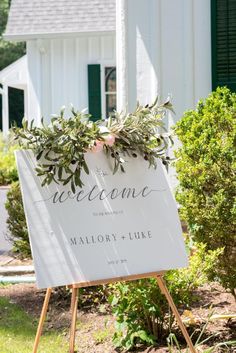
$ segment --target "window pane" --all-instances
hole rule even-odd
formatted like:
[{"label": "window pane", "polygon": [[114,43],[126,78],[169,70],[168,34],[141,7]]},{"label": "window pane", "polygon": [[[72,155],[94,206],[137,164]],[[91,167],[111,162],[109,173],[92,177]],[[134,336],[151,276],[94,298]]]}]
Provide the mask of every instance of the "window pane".
[{"label": "window pane", "polygon": [[110,117],[109,116],[114,114],[114,110],[116,110],[116,94],[107,94],[106,97],[106,118]]},{"label": "window pane", "polygon": [[114,67],[106,67],[105,70],[105,91],[108,92],[116,92],[116,68]]}]

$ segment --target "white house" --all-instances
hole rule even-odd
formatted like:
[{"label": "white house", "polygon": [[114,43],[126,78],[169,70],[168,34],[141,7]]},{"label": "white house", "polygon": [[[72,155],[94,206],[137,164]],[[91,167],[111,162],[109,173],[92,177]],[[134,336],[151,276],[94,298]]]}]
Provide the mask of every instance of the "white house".
[{"label": "white house", "polygon": [[28,73],[27,56],[25,55],[7,67],[0,71],[0,83],[2,84],[2,88],[0,88],[0,92],[2,96],[2,117],[4,117],[3,126],[5,134],[8,131],[10,123],[9,118],[9,87],[10,87],[22,90],[24,93],[24,110],[25,116],[28,116],[28,110],[27,112],[28,104]]},{"label": "white house", "polygon": [[[26,110],[29,118],[39,119],[42,115],[49,120],[51,113],[57,113],[63,104],[69,107],[71,102],[79,111],[87,107],[92,115],[97,118],[106,115],[115,108],[116,94],[114,85],[116,60],[115,55],[115,0],[109,0],[53,1],[43,1],[12,0],[5,36],[5,40],[20,41],[27,41],[28,89],[27,93],[28,97],[27,101],[28,106]],[[108,79],[105,88],[105,75]]]},{"label": "white house", "polygon": [[71,102],[79,110],[87,108],[94,118],[104,117],[115,108],[132,110],[138,100],[144,103],[150,103],[158,93],[164,99],[168,94],[172,95],[176,115],[173,120],[178,119],[186,109],[193,108],[198,99],[207,96],[213,88],[220,84],[228,84],[232,89],[236,89],[236,0],[68,0],[12,0],[5,36],[6,40],[27,41],[27,64],[28,74],[26,108],[28,118],[39,120],[42,115],[48,119],[52,113],[57,113],[62,105],[69,106]]}]

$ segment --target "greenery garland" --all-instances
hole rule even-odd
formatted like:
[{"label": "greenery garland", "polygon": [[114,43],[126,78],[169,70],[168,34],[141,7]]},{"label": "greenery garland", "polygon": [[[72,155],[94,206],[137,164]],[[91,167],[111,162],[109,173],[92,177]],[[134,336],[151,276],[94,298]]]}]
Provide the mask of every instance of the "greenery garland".
[{"label": "greenery garland", "polygon": [[164,128],[163,119],[165,117],[167,110],[172,110],[172,106],[169,100],[162,104],[158,104],[157,99],[153,105],[145,107],[138,105],[135,111],[129,114],[121,113],[115,113],[114,116],[106,120],[101,120],[94,122],[89,120],[90,115],[79,112],[76,112],[72,107],[72,115],[68,120],[64,116],[64,109],[62,109],[60,115],[53,116],[49,125],[46,126],[42,117],[40,127],[34,126],[34,121],[29,122],[23,118],[22,128],[13,127],[16,138],[22,148],[32,150],[38,162],[36,170],[38,176],[43,177],[42,186],[48,185],[53,181],[65,185],[70,183],[71,189],[74,193],[77,186],[82,188],[83,184],[81,177],[81,173],[83,169],[89,175],[89,170],[85,158],[85,153],[89,151],[96,152],[102,150],[114,160],[114,165],[113,174],[120,170],[125,173],[125,161],[123,157],[126,155],[136,158],[139,153],[148,162],[150,166],[156,167],[156,158],[161,158],[164,164],[168,163],[169,159],[166,153],[168,146],[173,143],[171,136]]}]

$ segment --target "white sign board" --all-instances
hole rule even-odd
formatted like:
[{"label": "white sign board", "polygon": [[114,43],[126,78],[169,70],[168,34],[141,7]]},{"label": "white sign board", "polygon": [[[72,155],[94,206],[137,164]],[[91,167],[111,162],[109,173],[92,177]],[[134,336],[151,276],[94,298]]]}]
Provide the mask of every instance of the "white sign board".
[{"label": "white sign board", "polygon": [[90,175],[82,174],[84,185],[83,189],[77,188],[74,195],[68,186],[64,186],[54,183],[41,188],[41,179],[37,177],[35,171],[36,161],[31,151],[17,151],[16,156],[19,175],[36,274],[37,286],[42,288],[142,274],[187,266],[187,260],[177,208],[169,187],[165,170],[159,160],[156,169],[148,167],[148,163],[140,157],[136,158],[125,158],[125,173],[118,172],[113,176],[111,162],[103,152],[86,154],[86,160],[90,171]]}]

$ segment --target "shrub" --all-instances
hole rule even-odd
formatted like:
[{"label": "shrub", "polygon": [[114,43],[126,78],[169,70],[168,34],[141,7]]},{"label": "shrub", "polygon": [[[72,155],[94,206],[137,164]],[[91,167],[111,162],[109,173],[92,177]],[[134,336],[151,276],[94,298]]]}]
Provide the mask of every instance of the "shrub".
[{"label": "shrub", "polygon": [[[114,337],[114,342],[117,347],[121,347],[129,349],[141,342],[152,344],[161,339],[167,337],[173,324],[174,320],[173,316],[169,309],[166,299],[161,293],[155,278],[151,279],[146,279],[124,283],[118,283],[112,286],[114,293],[110,296],[110,301],[114,309],[114,313],[116,317],[116,331]],[[193,291],[208,280],[208,276],[214,266],[217,259],[221,251],[220,250],[205,252],[206,245],[199,244],[190,259],[189,267],[184,269],[169,271],[166,273],[165,278],[168,288],[177,306],[190,304],[194,298]]]},{"label": "shrub", "polygon": [[10,189],[7,194],[7,200],[5,205],[8,212],[7,226],[9,231],[8,236],[9,240],[11,240],[13,244],[13,251],[17,253],[22,257],[30,257],[31,253],[28,234],[25,216],[23,206],[22,198],[19,184],[20,183],[16,182],[12,184]]},{"label": "shrub", "polygon": [[236,95],[224,87],[216,90],[204,101],[199,101],[196,110],[187,111],[175,127],[175,131],[182,145],[177,152],[176,168],[180,185],[177,194],[177,199],[181,206],[181,213],[188,226],[190,233],[195,241],[206,243],[207,249],[216,249],[224,246],[224,251],[216,268],[217,277],[225,288],[229,288],[235,297],[234,289],[236,285],[236,204],[235,200],[236,192],[236,109]]},{"label": "shrub", "polygon": [[15,162],[14,151],[17,147],[12,141],[12,139],[10,136],[8,139],[4,139],[1,133],[0,135],[0,185],[6,185],[11,183],[14,181],[18,180],[18,178],[16,166]]}]

